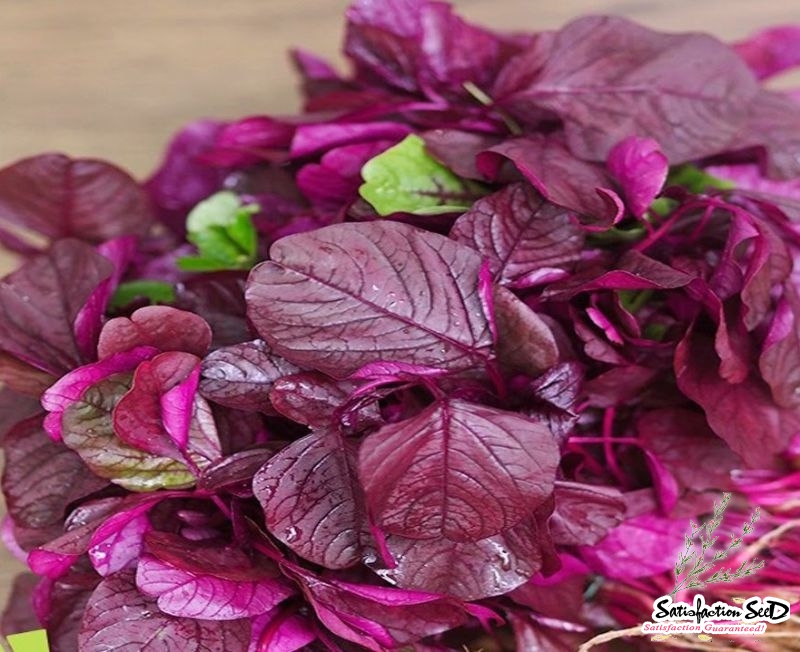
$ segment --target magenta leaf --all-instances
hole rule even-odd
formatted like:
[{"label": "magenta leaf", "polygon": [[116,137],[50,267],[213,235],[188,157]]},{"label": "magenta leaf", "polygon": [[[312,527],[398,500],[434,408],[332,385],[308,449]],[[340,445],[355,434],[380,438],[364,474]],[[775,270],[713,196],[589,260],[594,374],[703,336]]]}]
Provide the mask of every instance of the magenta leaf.
[{"label": "magenta leaf", "polygon": [[274,382],[282,377],[299,371],[297,367],[272,352],[267,344],[261,340],[255,340],[217,349],[204,358],[201,369],[200,391],[205,398],[219,404],[242,410],[255,410],[268,414],[276,413],[270,403],[269,392]]},{"label": "magenta leaf", "polygon": [[94,650],[106,650],[110,652],[159,652],[172,649],[184,652],[247,652],[251,627],[248,619],[214,621],[170,616],[159,611],[156,601],[141,594],[134,585],[134,572],[125,570],[104,579],[91,596],[84,615],[79,637],[79,649]]},{"label": "magenta leaf", "polygon": [[114,430],[112,413],[116,405],[129,389],[129,377],[125,375],[114,375],[89,387],[78,400],[70,404],[64,411],[62,421],[64,443],[78,453],[86,466],[97,475],[132,491],[153,491],[160,489],[189,487],[195,485],[195,476],[186,464],[169,457],[153,454],[127,444],[118,437]]},{"label": "magenta leaf", "polygon": [[478,541],[516,525],[543,503],[552,493],[559,453],[554,438],[547,426],[516,414],[459,400],[440,400],[410,419],[384,426],[363,441],[360,451],[359,468],[370,512],[384,531],[415,539],[447,539],[458,542]]},{"label": "magenta leaf", "polygon": [[74,237],[95,244],[127,234],[144,234],[149,227],[152,217],[146,195],[130,175],[116,166],[95,159],[72,159],[60,154],[45,154],[21,160],[0,170],[0,214],[2,221],[31,231],[52,240]]},{"label": "magenta leaf", "polygon": [[598,542],[614,527],[620,523],[625,512],[625,504],[620,497],[620,493],[617,489],[572,482],[557,481],[555,491],[555,508],[548,524],[554,541],[557,545],[592,545]]},{"label": "magenta leaf", "polygon": [[124,443],[152,454],[187,462],[191,467],[202,468],[221,456],[221,449],[215,426],[206,403],[196,392],[199,376],[200,359],[189,353],[172,351],[160,354],[138,366],[134,374],[132,387],[120,400],[114,409],[113,418],[114,432]]},{"label": "magenta leaf", "polygon": [[526,183],[514,183],[478,201],[456,221],[450,233],[450,237],[475,249],[488,259],[494,281],[514,287],[528,287],[563,276],[579,258],[584,242],[584,232],[577,224],[573,213],[546,201]]},{"label": "magenta leaf", "polygon": [[358,481],[355,445],[341,436],[337,431],[331,429],[312,433],[294,442],[269,459],[253,478],[253,491],[262,506],[267,527],[272,534],[302,557],[327,568],[343,568],[360,562],[367,537],[367,526],[362,491]]},{"label": "magenta leaf", "polygon": [[786,25],[761,30],[744,40],[734,44],[735,51],[747,64],[759,79],[766,79],[793,67],[800,65],[800,25]]},{"label": "magenta leaf", "polygon": [[301,125],[296,130],[291,145],[290,154],[293,158],[298,158],[329,151],[342,146],[381,140],[397,142],[401,140],[411,132],[410,127],[398,122],[385,122],[375,121],[367,123],[325,123]]},{"label": "magenta leaf", "polygon": [[302,367],[310,367],[341,379],[371,361],[390,360],[455,369],[465,369],[485,364],[491,353],[491,336],[477,291],[480,258],[475,252],[444,237],[395,222],[374,222],[366,224],[342,224],[284,238],[271,247],[271,261],[260,264],[251,273],[246,293],[249,316],[261,336],[280,355]]},{"label": "magenta leaf", "polygon": [[632,136],[615,145],[608,154],[607,166],[622,188],[627,204],[632,214],[639,218],[643,217],[655,198],[660,192],[667,178],[669,164],[658,143],[651,139]]},{"label": "magenta leaf", "polygon": [[759,369],[762,377],[770,387],[773,398],[778,405],[785,408],[797,408],[800,404],[800,330],[800,298],[793,286],[787,284],[784,289],[784,296],[778,301],[759,359]]},{"label": "magenta leaf", "polygon": [[100,334],[98,346],[98,357],[102,359],[114,354],[127,351],[138,346],[151,346],[163,351],[184,351],[199,356],[205,355],[211,343],[211,329],[202,317],[192,313],[167,306],[147,306],[137,310],[129,317],[118,317],[107,322]]},{"label": "magenta leaf", "polygon": [[686,396],[700,405],[704,410],[711,429],[728,444],[733,451],[738,454],[747,466],[755,468],[769,468],[778,465],[778,456],[788,445],[791,439],[800,429],[800,417],[795,410],[781,407],[775,404],[768,387],[760,378],[751,375],[742,382],[729,383],[718,374],[719,361],[710,342],[690,331],[678,345],[675,354],[675,372],[679,388]]},{"label": "magenta leaf", "polygon": [[502,533],[477,541],[461,542],[444,539],[414,539],[388,535],[386,542],[396,566],[390,569],[375,569],[380,576],[403,588],[441,593],[463,600],[476,600],[509,592],[525,582],[541,569],[543,554],[541,548],[547,535],[531,516]]},{"label": "magenta leaf", "polygon": [[198,489],[216,492],[226,491],[240,497],[248,498],[253,496],[252,484],[254,475],[275,453],[274,448],[254,448],[247,450],[241,450],[212,464],[205,468],[198,479]]},{"label": "magenta leaf", "polygon": [[0,290],[0,349],[37,368],[57,375],[70,370],[85,361],[75,335],[75,323],[79,313],[97,287],[112,274],[113,268],[110,262],[86,244],[73,239],[55,242],[47,253],[29,260],[16,271],[4,278]]},{"label": "magenta leaf", "polygon": [[443,595],[368,585],[353,584],[335,580],[326,581],[309,573],[297,571],[293,573],[298,579],[318,618],[334,634],[376,652],[415,642],[421,638],[445,631],[468,621],[468,612],[459,602]]},{"label": "magenta leaf", "polygon": [[[671,34],[659,33],[619,17],[584,17],[573,21],[555,33],[547,56],[534,78],[523,85],[499,85],[493,92],[502,107],[522,121],[531,108],[545,109],[557,114],[564,123],[569,149],[582,159],[604,161],[613,146],[629,136],[652,138],[660,143],[670,163],[674,164],[706,156],[736,147],[735,136],[746,119],[749,106],[758,91],[757,81],[742,60],[729,48],[711,36],[700,34]],[[697,71],[696,61],[704,61],[703,70]],[[680,131],[674,130],[675,123],[681,123]]]},{"label": "magenta leaf", "polygon": [[478,169],[488,178],[497,180],[504,159],[508,159],[541,195],[552,203],[579,214],[589,230],[606,229],[623,217],[623,202],[613,189],[613,181],[602,166],[576,158],[569,150],[561,138],[553,135],[531,134],[526,136],[507,140],[479,154],[477,160]]},{"label": "magenta leaf", "polygon": [[279,607],[270,612],[253,619],[253,635],[248,652],[293,652],[303,649],[317,639],[317,634],[309,619],[299,614],[284,610]]}]

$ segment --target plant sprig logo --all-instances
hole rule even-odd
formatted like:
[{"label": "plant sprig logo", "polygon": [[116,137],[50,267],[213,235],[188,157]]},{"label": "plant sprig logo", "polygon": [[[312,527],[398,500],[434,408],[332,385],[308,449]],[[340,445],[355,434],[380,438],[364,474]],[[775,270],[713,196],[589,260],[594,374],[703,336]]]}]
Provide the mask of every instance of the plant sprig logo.
[{"label": "plant sprig logo", "polygon": [[690,521],[691,531],[685,538],[685,546],[675,563],[675,585],[670,593],[656,599],[653,604],[652,621],[643,623],[641,632],[657,634],[652,640],[663,640],[673,634],[696,633],[707,641],[709,634],[759,635],[765,633],[767,626],[786,622],[791,616],[790,603],[778,597],[765,597],[733,598],[734,605],[720,600],[708,605],[703,594],[694,594],[690,603],[672,601],[678,591],[704,588],[711,584],[730,582],[753,575],[764,566],[764,561],[754,558],[728,563],[729,556],[741,546],[747,536],[753,533],[761,511],[757,507],[748,520],[744,522],[738,532],[730,532],[726,541],[717,534],[731,497],[727,492],[719,503],[715,503],[712,516],[702,526]]}]

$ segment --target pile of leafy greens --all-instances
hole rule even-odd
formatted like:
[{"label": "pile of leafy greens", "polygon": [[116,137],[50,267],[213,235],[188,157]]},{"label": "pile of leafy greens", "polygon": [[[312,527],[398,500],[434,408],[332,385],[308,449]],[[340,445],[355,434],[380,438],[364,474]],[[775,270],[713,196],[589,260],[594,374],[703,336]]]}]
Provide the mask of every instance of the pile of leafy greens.
[{"label": "pile of leafy greens", "polygon": [[[293,53],[306,101],[301,115],[191,123],[174,138],[160,168],[142,185],[112,164],[48,153],[0,169],[0,240],[23,260],[0,284],[0,418],[6,462],[2,482],[8,509],[2,538],[33,572],[19,577],[2,625],[7,633],[46,627],[54,652],[111,650],[263,652],[500,649],[571,651],[600,631],[647,620],[654,597],[665,591],[691,519],[699,523],[723,490],[736,492],[741,510],[763,505],[762,527],[778,527],[796,515],[800,437],[800,106],[791,94],[765,89],[761,80],[800,62],[797,29],[774,29],[730,48],[706,34],[662,34],[619,18],[583,17],[556,31],[502,35],[467,23],[440,2],[359,0],[348,10],[344,49],[353,69],[347,77],[306,51]],[[769,591],[800,583],[799,539],[787,526],[772,541],[776,563],[760,580]]]}]

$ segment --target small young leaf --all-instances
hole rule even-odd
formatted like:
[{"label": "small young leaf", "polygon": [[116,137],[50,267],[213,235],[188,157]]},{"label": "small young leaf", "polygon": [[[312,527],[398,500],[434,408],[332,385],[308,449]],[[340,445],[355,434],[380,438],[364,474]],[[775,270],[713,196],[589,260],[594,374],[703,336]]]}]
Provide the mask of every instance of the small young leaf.
[{"label": "small young leaf", "polygon": [[462,211],[470,207],[485,191],[482,185],[459,177],[428,154],[425,149],[425,144],[421,137],[412,134],[396,145],[368,161],[361,170],[364,183],[359,190],[361,197],[371,204],[380,216],[384,216],[399,212],[428,215]]},{"label": "small young leaf", "polygon": [[176,297],[174,287],[170,284],[165,282],[153,280],[137,280],[124,283],[119,285],[110,302],[110,308],[114,309],[124,307],[136,299],[143,298],[147,299],[151,304],[165,304],[174,302]]},{"label": "small young leaf", "polygon": [[730,181],[712,176],[696,166],[689,164],[686,164],[674,167],[670,170],[665,186],[681,186],[693,193],[703,193],[710,189],[714,189],[727,190],[735,188],[735,184]]},{"label": "small young leaf", "polygon": [[252,217],[260,208],[256,205],[243,205],[239,197],[233,193],[227,191],[218,193],[198,204],[189,215],[186,223],[188,240],[198,248],[198,255],[179,259],[178,266],[185,271],[218,271],[230,269],[249,269],[255,261],[257,242],[256,230],[252,222]]}]

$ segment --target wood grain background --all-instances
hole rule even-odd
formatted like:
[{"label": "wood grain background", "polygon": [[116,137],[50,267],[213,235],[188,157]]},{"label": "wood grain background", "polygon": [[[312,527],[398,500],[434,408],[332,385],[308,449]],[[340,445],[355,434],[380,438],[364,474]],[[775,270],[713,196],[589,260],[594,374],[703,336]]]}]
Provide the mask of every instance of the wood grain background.
[{"label": "wood grain background", "polygon": [[[201,117],[232,118],[261,113],[284,113],[296,110],[295,82],[284,53],[296,44],[337,60],[344,0],[0,0],[0,167],[20,157],[47,151],[108,158],[142,177],[152,170],[169,135],[185,122]],[[629,17],[655,28],[672,31],[703,30],[727,39],[738,39],[763,26],[800,21],[800,5],[789,0],[455,0],[461,15],[493,27],[507,29],[539,29],[556,27],[576,16],[588,13],[611,13]],[[4,603],[11,578],[22,567],[3,551],[0,555],[0,603]],[[0,269],[9,263],[0,256]]]}]

